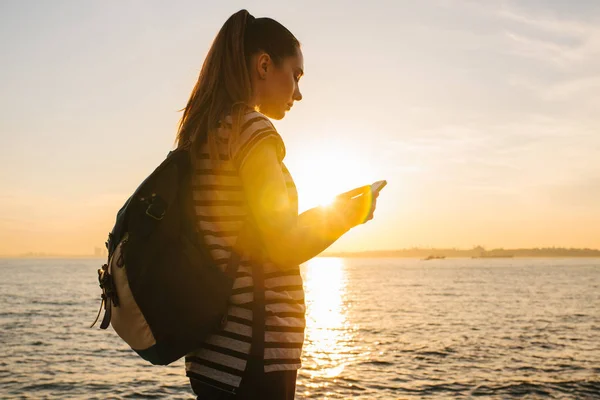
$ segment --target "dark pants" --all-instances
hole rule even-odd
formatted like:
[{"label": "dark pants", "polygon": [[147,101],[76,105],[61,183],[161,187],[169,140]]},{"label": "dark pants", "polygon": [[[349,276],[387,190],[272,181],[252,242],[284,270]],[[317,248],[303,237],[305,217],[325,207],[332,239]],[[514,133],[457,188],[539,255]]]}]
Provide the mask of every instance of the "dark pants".
[{"label": "dark pants", "polygon": [[242,379],[241,384],[235,395],[225,392],[194,379],[190,377],[190,382],[193,390],[199,400],[293,400],[295,395],[297,371],[282,371],[265,373],[262,364],[251,360]]}]

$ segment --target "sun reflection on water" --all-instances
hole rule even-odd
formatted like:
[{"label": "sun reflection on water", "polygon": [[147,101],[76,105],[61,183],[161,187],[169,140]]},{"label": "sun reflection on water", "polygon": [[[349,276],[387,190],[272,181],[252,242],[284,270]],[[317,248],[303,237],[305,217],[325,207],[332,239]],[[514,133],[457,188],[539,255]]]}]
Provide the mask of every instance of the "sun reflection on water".
[{"label": "sun reflection on water", "polygon": [[307,307],[306,336],[303,359],[303,369],[310,375],[311,379],[320,378],[335,378],[343,372],[345,366],[353,357],[353,330],[347,319],[348,303],[346,286],[347,278],[343,258],[315,258],[304,265],[303,271],[306,303]]}]

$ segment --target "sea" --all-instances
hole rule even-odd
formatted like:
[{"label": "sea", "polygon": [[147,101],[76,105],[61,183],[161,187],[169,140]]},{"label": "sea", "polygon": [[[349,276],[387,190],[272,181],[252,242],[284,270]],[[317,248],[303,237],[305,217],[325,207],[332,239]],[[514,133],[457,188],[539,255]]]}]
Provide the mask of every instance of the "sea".
[{"label": "sea", "polygon": [[[321,257],[302,265],[307,307],[306,339],[303,354],[303,368],[299,371],[296,399],[511,399],[600,399],[600,258],[563,258],[461,259],[426,260],[394,258],[335,258]],[[168,366],[153,366],[139,358],[110,328],[106,331],[90,327],[101,301],[96,272],[104,260],[91,259],[0,259],[0,399],[194,399],[193,393],[185,376],[183,359]]]}]

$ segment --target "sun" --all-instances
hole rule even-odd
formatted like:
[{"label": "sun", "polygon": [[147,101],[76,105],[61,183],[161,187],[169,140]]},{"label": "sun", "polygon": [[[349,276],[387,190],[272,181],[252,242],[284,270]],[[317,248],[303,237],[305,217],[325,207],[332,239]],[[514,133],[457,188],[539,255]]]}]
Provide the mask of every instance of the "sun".
[{"label": "sun", "polygon": [[329,146],[320,146],[316,148],[307,149],[307,155],[303,159],[302,163],[293,168],[292,173],[298,189],[300,211],[317,206],[326,206],[332,203],[336,195],[373,182],[382,178],[377,176],[374,170],[373,163],[365,152],[356,147],[331,143],[333,144]]}]

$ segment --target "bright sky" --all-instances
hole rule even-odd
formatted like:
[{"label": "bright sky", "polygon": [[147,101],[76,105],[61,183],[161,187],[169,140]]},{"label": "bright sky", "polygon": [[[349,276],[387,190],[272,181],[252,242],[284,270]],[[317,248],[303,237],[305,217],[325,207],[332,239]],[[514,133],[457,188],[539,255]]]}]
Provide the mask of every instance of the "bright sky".
[{"label": "bright sky", "polygon": [[330,249],[348,251],[424,246],[469,248],[478,244],[489,248],[551,246],[600,247],[600,2],[536,1],[521,2],[431,1],[316,2],[250,1],[211,2],[191,1],[3,1],[0,5],[0,255],[34,252],[89,254],[104,244],[121,204],[172,148],[178,121],[212,39],[228,16],[244,7],[257,17],[270,15],[288,27],[303,44],[306,74],[300,83],[304,98],[283,121],[274,121],[288,148],[286,162],[298,184],[302,210],[328,196],[383,178],[390,183],[381,193],[375,220],[350,232]]}]

